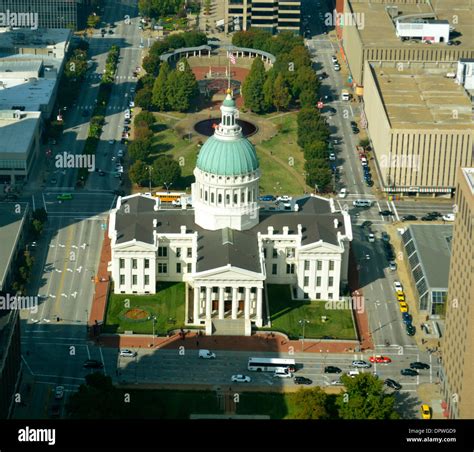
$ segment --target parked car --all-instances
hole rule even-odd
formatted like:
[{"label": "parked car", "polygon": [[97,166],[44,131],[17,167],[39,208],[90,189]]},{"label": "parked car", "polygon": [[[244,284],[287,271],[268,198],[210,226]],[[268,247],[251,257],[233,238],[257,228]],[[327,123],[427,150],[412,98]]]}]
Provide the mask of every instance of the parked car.
[{"label": "parked car", "polygon": [[369,228],[373,223],[371,221],[365,220],[367,221],[364,221],[361,225],[362,228]]},{"label": "parked car", "polygon": [[368,234],[368,238],[367,236],[369,242],[372,243],[376,242],[375,241],[375,235],[372,233]]},{"label": "parked car", "polygon": [[422,419],[428,420],[431,419],[431,410],[430,406],[426,404],[422,404],[421,407],[421,415]]},{"label": "parked car", "polygon": [[55,399],[61,399],[63,398],[65,389],[64,386],[57,386],[55,389]]},{"label": "parked car", "polygon": [[370,356],[369,361],[372,363],[391,363],[392,360],[388,357],[380,355],[376,355],[374,356]]},{"label": "parked car", "polygon": [[137,353],[138,352],[127,349],[121,349],[119,353],[119,356],[122,357],[129,357],[133,358],[137,356]]},{"label": "parked car", "polygon": [[324,369],[324,373],[341,373],[342,371],[339,367],[333,366],[326,366]]},{"label": "parked car", "polygon": [[407,324],[407,325],[412,323],[412,317],[408,312],[404,312],[403,314],[402,312],[402,319],[403,323]]},{"label": "parked car", "polygon": [[391,260],[389,263],[389,267],[391,271],[393,271],[397,270],[397,265],[395,261]]},{"label": "parked car", "polygon": [[249,376],[241,375],[243,374],[232,375],[231,380],[232,382],[236,382],[247,383],[251,382],[251,378]]},{"label": "parked car", "polygon": [[405,313],[408,312],[408,306],[406,302],[399,302],[399,308],[401,313]]},{"label": "parked car", "polygon": [[399,383],[392,379],[386,379],[384,382],[385,385],[395,390],[399,390],[403,387]]},{"label": "parked car", "polygon": [[416,332],[416,327],[411,324],[407,324],[406,327],[406,332],[408,336],[414,336]]},{"label": "parked car", "polygon": [[371,366],[371,364],[366,362],[367,361],[361,360],[356,360],[352,361],[352,366],[358,368],[370,368]]},{"label": "parked car", "polygon": [[445,214],[447,215],[443,215],[442,218],[445,221],[451,222],[455,220],[455,215],[453,214]]},{"label": "parked car", "polygon": [[83,365],[84,368],[90,368],[99,369],[103,368],[103,363],[97,360],[91,359],[89,359],[85,361]]},{"label": "parked car", "polygon": [[336,156],[335,153],[331,152],[329,155],[329,159],[330,161],[334,161],[336,160]]},{"label": "parked car", "polygon": [[333,67],[335,71],[340,71],[340,69],[341,69],[339,64],[334,64]]},{"label": "parked car", "polygon": [[262,195],[264,196],[260,196],[259,199],[261,201],[275,201],[276,198],[272,195]]},{"label": "parked car", "polygon": [[394,281],[394,287],[396,291],[403,291],[403,287],[401,283],[398,281]]},{"label": "parked car", "polygon": [[338,63],[338,59],[337,56],[333,55],[332,55],[331,59],[333,64],[334,64]]},{"label": "parked car", "polygon": [[281,202],[288,202],[292,200],[292,197],[290,196],[284,195],[282,196],[278,196],[276,199],[276,201]]},{"label": "parked car", "polygon": [[338,196],[340,198],[345,198],[347,195],[347,190],[346,188],[342,188],[339,193]]},{"label": "parked car", "polygon": [[419,375],[418,371],[411,369],[403,369],[400,371],[401,375],[408,376],[415,376]]},{"label": "parked car", "polygon": [[402,221],[416,221],[417,219],[418,218],[414,215],[406,215],[402,217]]},{"label": "parked car", "polygon": [[309,385],[313,383],[314,382],[310,379],[305,377],[299,376],[295,376],[294,379],[295,384]]},{"label": "parked car", "polygon": [[435,221],[436,219],[437,218],[430,215],[424,215],[426,216],[422,216],[421,219],[423,221]]},{"label": "parked car", "polygon": [[426,369],[430,369],[430,365],[422,362],[416,361],[418,362],[414,362],[410,363],[410,368],[413,369],[422,369],[420,370]]},{"label": "parked car", "polygon": [[381,237],[384,242],[388,242],[390,241],[390,237],[387,232],[382,232]]},{"label": "parked car", "polygon": [[374,184],[375,183],[371,180],[366,180],[366,184],[368,187],[372,187]]}]

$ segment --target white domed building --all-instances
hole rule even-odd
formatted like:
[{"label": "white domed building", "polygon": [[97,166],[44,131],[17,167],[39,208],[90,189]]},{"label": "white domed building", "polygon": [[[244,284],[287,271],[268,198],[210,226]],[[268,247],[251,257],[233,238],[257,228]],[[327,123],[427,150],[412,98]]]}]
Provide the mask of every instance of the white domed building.
[{"label": "white domed building", "polygon": [[109,229],[112,255],[110,265],[115,294],[156,294],[158,283],[183,281],[187,285],[186,310],[186,325],[205,328],[206,334],[250,335],[254,327],[269,326],[269,307],[266,291],[266,284],[281,284],[290,286],[293,299],[340,300],[341,289],[347,284],[349,249],[352,233],[350,218],[346,211],[337,211],[332,199],[308,195],[292,200],[290,211],[283,208],[267,210],[259,200],[259,162],[253,145],[244,137],[237,122],[238,110],[229,93],[221,106],[221,122],[200,150],[194,172],[196,181],[192,186],[192,208],[168,208],[160,204],[159,199],[141,194],[118,198],[117,203],[110,216]]}]

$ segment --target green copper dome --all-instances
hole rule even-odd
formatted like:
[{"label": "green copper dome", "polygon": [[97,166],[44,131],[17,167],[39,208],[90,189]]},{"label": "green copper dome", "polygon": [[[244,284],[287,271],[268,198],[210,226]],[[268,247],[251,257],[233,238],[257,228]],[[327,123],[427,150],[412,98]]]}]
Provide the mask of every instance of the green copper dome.
[{"label": "green copper dome", "polygon": [[228,107],[235,107],[236,105],[234,100],[228,96],[228,98],[227,96],[223,102],[223,106]]},{"label": "green copper dome", "polygon": [[232,141],[220,140],[213,136],[211,136],[202,147],[199,153],[196,166],[201,170],[213,174],[227,176],[241,175],[253,172],[258,169],[259,165],[254,147],[246,138],[242,137]]}]

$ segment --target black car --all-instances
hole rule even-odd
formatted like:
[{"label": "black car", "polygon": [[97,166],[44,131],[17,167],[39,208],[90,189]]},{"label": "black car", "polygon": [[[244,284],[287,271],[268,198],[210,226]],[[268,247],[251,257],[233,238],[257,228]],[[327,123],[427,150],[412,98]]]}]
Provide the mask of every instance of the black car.
[{"label": "black car", "polygon": [[110,34],[114,34],[113,30],[109,30],[108,33]]},{"label": "black car", "polygon": [[352,128],[358,128],[357,123],[355,121],[351,121],[350,123]]},{"label": "black car", "polygon": [[400,371],[401,375],[408,376],[415,376],[419,375],[418,371],[411,369],[403,369]]},{"label": "black car", "polygon": [[420,218],[422,219],[420,220],[425,221],[432,221],[436,220],[436,217],[434,217],[430,215],[426,215]]},{"label": "black car", "polygon": [[83,367],[86,368],[100,369],[103,368],[103,363],[99,361],[91,359],[89,359],[84,362]]},{"label": "black car", "polygon": [[357,128],[352,128],[352,129],[353,134],[357,134],[361,131]]},{"label": "black car", "polygon": [[417,217],[413,215],[406,215],[402,217],[402,221],[416,221],[417,219]]},{"label": "black car", "polygon": [[408,336],[414,336],[416,332],[416,328],[410,323],[411,324],[406,324],[406,332]]},{"label": "black car", "polygon": [[430,367],[430,365],[422,362],[414,362],[410,363],[410,368],[413,369],[429,369]]},{"label": "black car", "polygon": [[427,215],[437,218],[442,217],[442,214],[439,212],[434,211],[434,212],[427,213],[429,214]]},{"label": "black car", "polygon": [[384,216],[388,216],[393,215],[393,212],[389,210],[381,210],[383,211],[379,211],[379,215]]},{"label": "black car", "polygon": [[106,29],[104,28],[102,28],[101,31],[101,33],[106,33]]},{"label": "black car", "polygon": [[324,373],[340,373],[343,371],[339,368],[334,366],[326,366],[324,369]]},{"label": "black car", "polygon": [[314,382],[310,379],[305,377],[298,376],[294,378],[294,380],[295,384],[299,384],[308,385],[312,384]]},{"label": "black car", "polygon": [[370,221],[364,221],[361,225],[361,227],[366,228],[366,227],[370,227],[373,223]]},{"label": "black car", "polygon": [[386,379],[384,382],[385,385],[395,390],[399,390],[403,387],[399,383],[392,379]]},{"label": "black car", "polygon": [[372,187],[374,184],[375,183],[371,180],[366,180],[366,184],[368,187]]}]

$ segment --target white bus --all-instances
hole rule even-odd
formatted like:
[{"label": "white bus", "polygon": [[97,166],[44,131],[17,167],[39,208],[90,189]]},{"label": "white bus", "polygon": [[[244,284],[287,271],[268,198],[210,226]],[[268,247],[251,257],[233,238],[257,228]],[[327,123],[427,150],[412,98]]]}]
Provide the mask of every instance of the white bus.
[{"label": "white bus", "polygon": [[294,359],[267,358],[249,358],[248,365],[248,371],[267,371],[274,372],[278,368],[287,368],[291,372],[295,372],[296,368],[296,364]]}]

